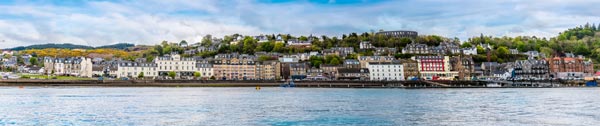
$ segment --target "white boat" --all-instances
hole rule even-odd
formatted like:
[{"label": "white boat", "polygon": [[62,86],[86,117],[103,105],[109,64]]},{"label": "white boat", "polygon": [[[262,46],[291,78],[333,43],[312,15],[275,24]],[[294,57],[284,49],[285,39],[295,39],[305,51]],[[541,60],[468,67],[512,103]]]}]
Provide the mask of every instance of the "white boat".
[{"label": "white boat", "polygon": [[485,85],[487,86],[485,87],[501,87],[503,86],[497,83],[489,83]]}]

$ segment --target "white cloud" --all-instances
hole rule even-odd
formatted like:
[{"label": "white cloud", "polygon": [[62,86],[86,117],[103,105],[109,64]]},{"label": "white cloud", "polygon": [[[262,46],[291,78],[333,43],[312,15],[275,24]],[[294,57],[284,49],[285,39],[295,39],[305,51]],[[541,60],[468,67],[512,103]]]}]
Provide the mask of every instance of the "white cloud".
[{"label": "white cloud", "polygon": [[469,37],[481,34],[503,36],[534,35],[544,37],[551,37],[564,30],[586,23],[596,21],[600,23],[600,14],[595,13],[595,6],[600,2],[579,0],[569,1],[552,0],[548,1],[535,0],[531,1],[448,1],[430,0],[386,1],[373,3],[353,5],[336,5],[335,1],[328,3],[317,4],[304,1],[272,4],[246,0],[234,1],[202,0],[197,1],[181,0],[166,1],[160,0],[128,1],[121,2],[95,1],[87,2],[79,6],[56,5],[32,2],[26,2],[13,5],[0,5],[0,10],[7,10],[0,13],[0,39],[7,42],[0,43],[0,47],[9,47],[54,42],[61,43],[65,42],[95,46],[125,42],[129,42],[137,44],[156,44],[163,40],[174,41],[186,40],[192,42],[199,41],[203,35],[209,34],[220,36],[237,33],[251,35],[281,33],[287,33],[297,35],[332,35],[339,36],[344,33],[357,32],[367,32],[380,29],[391,30],[415,30],[423,34],[436,34],[448,37],[458,37],[464,40]]}]

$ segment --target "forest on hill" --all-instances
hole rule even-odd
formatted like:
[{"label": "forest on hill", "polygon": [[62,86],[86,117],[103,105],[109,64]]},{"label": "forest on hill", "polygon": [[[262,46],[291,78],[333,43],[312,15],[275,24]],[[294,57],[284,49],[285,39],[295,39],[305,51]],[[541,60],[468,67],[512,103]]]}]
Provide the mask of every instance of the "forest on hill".
[{"label": "forest on hill", "polygon": [[12,48],[4,49],[2,50],[7,50],[20,51],[30,49],[48,49],[52,48],[57,49],[104,49],[108,48],[113,49],[124,49],[135,46],[134,44],[124,43],[120,43],[111,45],[107,45],[96,47],[81,45],[77,45],[69,43],[59,44],[51,43],[47,43],[49,44],[40,44],[25,46],[21,46]]}]

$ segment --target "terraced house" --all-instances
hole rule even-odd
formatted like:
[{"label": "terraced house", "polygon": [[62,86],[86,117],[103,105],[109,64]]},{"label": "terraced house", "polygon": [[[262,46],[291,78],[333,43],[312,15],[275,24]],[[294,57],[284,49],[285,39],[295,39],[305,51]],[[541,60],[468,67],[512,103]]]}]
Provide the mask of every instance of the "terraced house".
[{"label": "terraced house", "polygon": [[44,59],[44,63],[46,74],[63,75],[71,76],[88,77],[92,77],[92,59],[83,57],[61,58],[57,58],[45,57]]},{"label": "terraced house", "polygon": [[556,56],[552,58],[545,58],[548,62],[550,71],[552,77],[562,79],[582,79],[584,76],[593,74],[593,71],[589,71],[589,68],[586,71],[586,67],[589,67],[590,67],[591,61],[586,61],[582,58],[573,56],[561,57]]},{"label": "terraced house", "polygon": [[212,61],[212,59],[196,59],[196,66],[197,70],[196,71],[200,73],[200,79],[206,80],[209,79],[214,76],[213,66]]},{"label": "terraced house", "polygon": [[403,68],[404,76],[406,80],[410,80],[419,78],[420,77],[418,64],[415,60],[407,59],[401,59],[401,61]]},{"label": "terraced house", "polygon": [[252,80],[256,79],[256,57],[250,55],[244,54],[231,53],[229,54],[219,54],[215,56],[213,67],[214,76],[219,80]]},{"label": "terraced house", "polygon": [[281,73],[280,75],[281,68],[279,67],[281,67],[280,63],[276,60],[271,60],[269,61],[257,62],[256,67],[256,75],[257,79],[264,80],[274,80],[281,79]]},{"label": "terraced house", "polygon": [[360,64],[360,68],[368,68],[367,65],[370,62],[391,62],[396,59],[395,58],[391,56],[361,56],[357,57],[357,58]]},{"label": "terraced house", "polygon": [[372,62],[368,63],[368,67],[370,76],[370,80],[387,81],[395,81],[404,80],[404,74],[403,67],[400,61],[395,60],[391,62]]},{"label": "terraced house", "polygon": [[180,55],[176,53],[172,53],[171,55],[166,55],[162,57],[156,57],[154,63],[158,65],[157,73],[158,71],[158,76],[161,76],[166,77],[167,76],[169,72],[175,72],[177,78],[189,78],[193,77],[193,73],[197,70],[196,65],[196,61],[192,58],[185,58]]},{"label": "terraced house", "polygon": [[117,71],[117,78],[127,77],[128,78],[153,78],[159,75],[157,71],[157,66],[159,66],[155,63],[151,63],[131,62],[121,62],[118,64]]},{"label": "terraced house", "polygon": [[540,60],[531,59],[527,60],[519,60],[515,61],[514,71],[514,75],[513,78],[517,80],[540,80],[549,79],[550,77],[550,72],[548,62],[547,60]]},{"label": "terraced house", "polygon": [[449,80],[454,78],[458,76],[458,72],[456,71],[451,71],[451,65],[449,61],[451,59],[447,56],[415,56],[410,59],[417,61],[419,72],[422,78],[430,80],[434,80],[439,79]]}]

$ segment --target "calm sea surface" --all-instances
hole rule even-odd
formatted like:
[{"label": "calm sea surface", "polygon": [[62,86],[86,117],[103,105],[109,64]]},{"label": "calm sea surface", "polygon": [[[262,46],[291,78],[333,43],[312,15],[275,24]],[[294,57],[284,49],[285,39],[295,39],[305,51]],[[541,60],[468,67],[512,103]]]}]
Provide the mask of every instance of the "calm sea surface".
[{"label": "calm sea surface", "polygon": [[393,125],[596,125],[600,124],[600,88],[565,88],[543,89],[340,89],[318,88],[262,88],[259,92],[253,88],[116,88],[94,87],[26,87],[22,89],[15,87],[0,87],[0,125],[237,125]]}]

